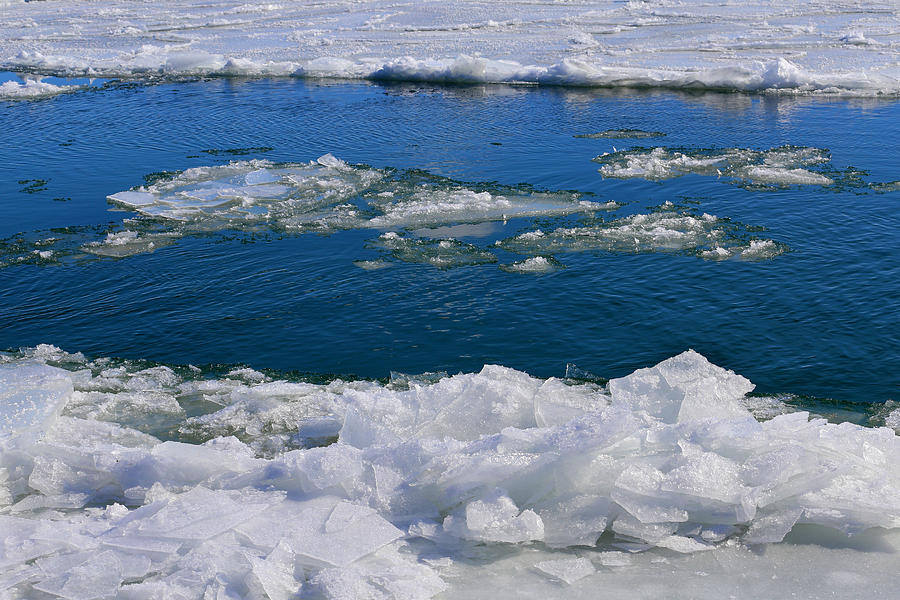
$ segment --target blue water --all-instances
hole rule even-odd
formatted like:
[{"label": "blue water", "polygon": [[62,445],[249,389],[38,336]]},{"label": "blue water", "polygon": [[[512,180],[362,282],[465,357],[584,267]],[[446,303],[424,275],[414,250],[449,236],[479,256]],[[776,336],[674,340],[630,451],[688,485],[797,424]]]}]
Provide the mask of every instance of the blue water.
[{"label": "blue water", "polygon": [[[847,401],[878,402],[900,397],[900,193],[858,185],[796,186],[772,190],[747,189],[716,178],[692,175],[661,182],[602,179],[591,157],[631,146],[770,148],[786,144],[830,149],[833,169],[863,169],[862,184],[900,180],[900,104],[896,101],[491,86],[451,87],[222,79],[152,85],[115,84],[38,101],[0,102],[0,239],[61,228],[101,232],[131,214],[111,211],[105,196],[142,184],[147,174],[250,158],[304,163],[328,152],[348,162],[401,169],[421,169],[456,180],[577,191],[626,204],[620,214],[642,212],[667,200],[764,229],[759,235],[786,244],[792,251],[766,261],[705,261],[689,255],[587,252],[555,255],[568,268],[542,276],[505,273],[492,264],[441,270],[427,265],[399,263],[378,271],[361,270],[352,261],[380,256],[366,245],[378,232],[345,230],[328,236],[220,233],[190,237],[155,252],[117,260],[75,260],[56,265],[20,265],[0,269],[0,349],[48,343],[87,354],[194,364],[232,363],[313,373],[384,377],[391,372],[472,371],[496,362],[540,376],[562,375],[568,362],[604,377],[620,376],[690,348],[752,380],[761,391],[794,393]],[[650,140],[573,138],[615,127],[667,132],[667,137]],[[490,225],[484,236],[464,239],[479,246],[534,228],[522,219]],[[220,151],[251,148],[238,157]]]}]

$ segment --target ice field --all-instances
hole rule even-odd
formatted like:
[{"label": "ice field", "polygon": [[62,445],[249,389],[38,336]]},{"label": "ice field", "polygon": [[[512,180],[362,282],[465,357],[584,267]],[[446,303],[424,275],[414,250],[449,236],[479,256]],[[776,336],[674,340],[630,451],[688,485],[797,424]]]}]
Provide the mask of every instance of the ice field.
[{"label": "ice field", "polygon": [[302,600],[597,599],[893,599],[900,561],[900,184],[900,3],[885,0],[787,1],[384,0],[0,0],[0,524],[0,600],[201,599]]},{"label": "ice field", "polygon": [[[261,75],[388,79],[456,82],[516,82],[567,85],[632,86],[813,92],[871,95],[900,94],[900,17],[896,3],[889,0],[707,2],[702,0],[604,2],[456,1],[399,2],[390,0],[267,3],[238,0],[139,3],[117,0],[99,3],[74,0],[39,2],[3,0],[0,16],[0,69],[89,76]],[[16,89],[0,88],[3,95],[35,94],[36,88]]]}]

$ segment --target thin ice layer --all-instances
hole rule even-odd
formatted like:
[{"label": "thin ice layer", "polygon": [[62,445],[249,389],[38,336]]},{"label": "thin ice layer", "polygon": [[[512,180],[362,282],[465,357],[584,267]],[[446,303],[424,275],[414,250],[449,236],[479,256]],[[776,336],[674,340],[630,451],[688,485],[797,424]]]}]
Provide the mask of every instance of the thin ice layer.
[{"label": "thin ice layer", "polygon": [[[787,556],[813,558],[832,574],[847,546],[861,572],[892,559],[900,522],[900,441],[891,429],[831,423],[794,411],[761,422],[747,409],[752,383],[690,351],[604,385],[538,379],[505,367],[487,366],[479,373],[402,379],[404,385],[351,382],[320,384],[280,381],[246,367],[208,378],[194,370],[96,360],[44,346],[1,359],[13,391],[36,386],[27,376],[36,368],[51,369],[73,387],[75,417],[66,409],[33,444],[2,455],[2,503],[14,505],[0,519],[5,536],[0,559],[11,594],[28,597],[38,590],[62,597],[199,595],[209,588],[247,598],[264,592],[288,597],[301,591],[326,597],[428,598],[442,591],[465,598],[469,583],[489,571],[491,587],[516,572],[517,585],[549,593],[563,585],[574,594],[653,578],[663,560],[669,578],[691,585],[699,564],[729,588],[741,572],[757,591],[770,589],[745,568],[773,569]],[[195,411],[206,405],[204,444],[195,429],[169,442],[133,430],[128,406],[174,414],[165,403],[146,404],[149,389]],[[78,396],[89,393],[121,396],[117,423],[98,421]],[[278,432],[325,431],[331,434],[313,446],[255,445]],[[841,596],[852,587],[841,580],[831,586]],[[778,551],[781,540],[805,543]],[[764,554],[747,548],[770,545]],[[856,571],[838,570],[854,581]],[[245,442],[227,434],[238,429]]]},{"label": "thin ice layer", "polygon": [[537,3],[517,1],[460,0],[422,3],[416,10],[385,0],[334,0],[317,4],[222,0],[187,4],[170,0],[148,4],[111,0],[99,8],[85,0],[63,0],[59,12],[47,11],[39,4],[6,1],[0,20],[0,68],[71,74],[130,76],[180,76],[189,75],[353,77],[460,82],[520,82],[578,85],[665,87],[858,94],[863,95],[896,94],[900,91],[896,34],[900,20],[896,2],[842,0],[822,6],[796,0],[781,2],[774,11],[770,3],[757,0],[735,4],[714,4],[693,0],[685,2],[595,2]]}]

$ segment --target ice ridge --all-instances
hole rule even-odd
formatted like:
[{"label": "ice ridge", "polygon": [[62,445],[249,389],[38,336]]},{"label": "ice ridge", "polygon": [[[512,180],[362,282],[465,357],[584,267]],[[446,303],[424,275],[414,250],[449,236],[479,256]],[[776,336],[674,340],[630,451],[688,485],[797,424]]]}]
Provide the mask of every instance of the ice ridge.
[{"label": "ice ridge", "polygon": [[[900,528],[900,441],[893,430],[831,423],[803,412],[785,413],[761,422],[747,409],[751,382],[689,351],[603,385],[538,379],[506,367],[487,366],[479,373],[404,379],[404,385],[336,381],[329,384],[290,383],[250,369],[236,369],[220,379],[195,378],[193,370],[88,360],[48,345],[0,357],[0,392],[17,401],[3,404],[0,503],[4,594],[20,597],[40,592],[63,598],[253,597],[398,598],[429,598],[449,589],[464,595],[465,580],[496,564],[525,565],[548,585],[595,586],[617,568],[650,574],[659,561],[680,565],[679,554],[709,553],[726,562],[744,547],[781,542],[792,531],[832,532],[821,540]],[[183,432],[168,441],[134,430],[129,419],[148,412],[168,414]],[[200,398],[222,409],[189,419],[183,409]],[[291,448],[283,442],[300,437],[307,441]]]}]

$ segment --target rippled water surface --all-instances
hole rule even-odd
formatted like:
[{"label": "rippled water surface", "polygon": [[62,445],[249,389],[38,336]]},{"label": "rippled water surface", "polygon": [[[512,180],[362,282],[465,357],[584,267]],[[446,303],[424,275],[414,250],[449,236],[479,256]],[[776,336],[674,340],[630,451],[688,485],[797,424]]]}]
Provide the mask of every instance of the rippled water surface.
[{"label": "rippled water surface", "polygon": [[[476,371],[485,363],[500,363],[538,376],[563,375],[567,362],[603,377],[620,376],[691,348],[750,379],[762,390],[867,402],[897,399],[900,347],[900,161],[893,140],[900,139],[900,104],[895,100],[835,100],[730,94],[695,95],[496,86],[440,87],[272,80],[215,80],[153,85],[107,84],[43,100],[1,102],[0,184],[0,348],[51,344],[88,354],[181,363],[237,363],[279,369],[385,378],[391,372]],[[426,197],[462,190],[490,195],[577,192],[577,201],[618,204],[603,209],[542,216],[460,213],[450,219],[298,228],[263,219],[253,224],[155,221],[107,201],[107,196],[172,177],[186,169],[260,159],[264,168],[307,163],[329,153],[346,163],[391,173],[394,188],[377,187],[376,194],[427,183]],[[713,261],[716,243],[673,247],[633,235],[635,214],[699,218],[715,214],[717,224],[739,249],[770,239],[780,250],[760,256],[732,254]],[[600,172],[595,157],[643,156],[658,147],[699,161],[728,148],[758,151],[731,163],[699,168],[681,166],[671,177]],[[778,167],[813,179],[805,185],[783,185],[753,169],[772,167],[766,151],[785,146],[823,150],[815,161]],[[125,232],[170,236],[165,242],[118,259],[88,251]],[[578,229],[589,236],[570,234],[562,244],[522,247],[517,235]],[[625,128],[666,134],[662,137],[582,136]],[[369,205],[352,193],[345,201],[364,212]]]}]

